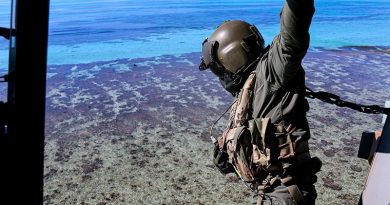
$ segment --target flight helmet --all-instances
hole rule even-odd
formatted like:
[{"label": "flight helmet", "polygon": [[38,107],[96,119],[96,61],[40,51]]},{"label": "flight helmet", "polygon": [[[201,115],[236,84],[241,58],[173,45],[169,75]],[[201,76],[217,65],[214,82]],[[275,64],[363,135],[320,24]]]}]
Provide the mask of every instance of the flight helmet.
[{"label": "flight helmet", "polygon": [[200,70],[210,69],[215,75],[219,77],[223,87],[233,94],[239,90],[241,85],[244,83],[242,79],[244,76],[249,74],[248,71],[255,60],[261,55],[264,48],[264,40],[257,28],[253,25],[241,20],[231,20],[223,23],[214,31],[210,37],[205,39],[202,45],[202,55],[201,62],[199,66]]}]

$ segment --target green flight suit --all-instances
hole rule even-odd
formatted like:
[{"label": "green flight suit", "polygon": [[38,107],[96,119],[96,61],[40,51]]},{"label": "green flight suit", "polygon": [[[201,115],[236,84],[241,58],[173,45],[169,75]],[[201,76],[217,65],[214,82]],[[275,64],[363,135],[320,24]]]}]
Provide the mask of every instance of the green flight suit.
[{"label": "green flight suit", "polygon": [[[256,80],[252,105],[253,110],[252,118],[269,117],[273,123],[279,123],[287,125],[292,124],[297,128],[293,135],[297,136],[297,141],[304,141],[310,138],[309,126],[306,117],[306,113],[309,109],[307,100],[305,98],[305,74],[301,64],[309,46],[310,37],[308,32],[314,12],[314,0],[287,0],[280,15],[280,32],[274,39],[267,53],[263,55],[256,68]],[[281,185],[270,192],[266,193],[263,204],[284,205],[294,204],[294,203],[285,186]],[[306,184],[297,180],[297,184],[303,193],[305,204],[314,204],[316,193],[314,186],[311,184]]]}]

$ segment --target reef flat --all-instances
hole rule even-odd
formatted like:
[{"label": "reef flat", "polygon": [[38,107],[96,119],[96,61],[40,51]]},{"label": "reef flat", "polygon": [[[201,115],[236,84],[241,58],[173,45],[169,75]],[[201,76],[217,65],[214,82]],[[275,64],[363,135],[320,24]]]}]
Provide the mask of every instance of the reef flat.
[{"label": "reef flat", "polygon": [[[222,89],[217,80],[210,72],[198,72],[199,53],[190,53],[177,56],[162,56],[150,58],[122,59],[113,61],[71,65],[58,65],[48,66],[47,85],[45,157],[44,180],[45,184],[44,191],[45,204],[242,204],[248,204],[251,199],[251,194],[234,174],[223,176],[213,165],[211,159],[213,146],[209,139],[208,128],[227,108],[232,100],[231,95]],[[362,190],[368,170],[368,162],[356,157],[361,133],[366,130],[381,129],[382,115],[361,114],[346,108],[340,108],[309,99],[311,110],[307,113],[312,135],[310,142],[312,155],[320,157],[324,164],[316,185],[318,192],[318,204],[356,204]],[[343,96],[343,99],[364,104],[382,104],[389,99],[390,87],[390,49],[385,47],[345,47],[337,49],[311,49],[303,62],[306,73],[306,85],[315,90],[325,90]],[[220,133],[225,126],[226,117],[217,124],[215,133]]]}]

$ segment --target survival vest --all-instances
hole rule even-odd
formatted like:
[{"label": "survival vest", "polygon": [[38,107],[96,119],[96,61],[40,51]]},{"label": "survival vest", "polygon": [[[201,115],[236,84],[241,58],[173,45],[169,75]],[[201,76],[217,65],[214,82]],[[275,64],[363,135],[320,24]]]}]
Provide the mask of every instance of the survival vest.
[{"label": "survival vest", "polygon": [[[295,184],[289,184],[291,181],[291,176],[276,177],[271,173],[278,173],[283,172],[288,169],[293,165],[310,159],[308,144],[307,140],[303,141],[297,142],[293,134],[296,128],[292,125],[273,124],[269,118],[261,118],[251,119],[251,103],[256,76],[255,72],[252,72],[246,81],[230,111],[230,115],[227,129],[223,133],[217,140],[215,144],[214,157],[213,162],[223,174],[234,172],[246,183],[249,183],[255,186],[261,196],[267,187],[277,182],[285,184],[288,188],[290,193],[298,204],[302,197],[299,190]],[[259,197],[258,204],[261,204],[262,198]]]}]

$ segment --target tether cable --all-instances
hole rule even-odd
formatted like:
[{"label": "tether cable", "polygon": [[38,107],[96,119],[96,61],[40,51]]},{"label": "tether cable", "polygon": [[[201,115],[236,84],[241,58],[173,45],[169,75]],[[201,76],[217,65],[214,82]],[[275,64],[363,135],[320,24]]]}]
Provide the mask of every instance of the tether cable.
[{"label": "tether cable", "polygon": [[210,137],[212,141],[214,144],[217,143],[217,139],[213,136],[212,132],[215,125],[230,109],[236,102],[237,100],[236,98],[233,102],[220,117],[210,126],[210,130],[209,131]]},{"label": "tether cable", "polygon": [[305,96],[312,99],[318,99],[326,103],[335,105],[339,107],[346,107],[357,111],[360,112],[368,114],[381,114],[390,115],[390,108],[387,108],[376,105],[364,105],[342,100],[340,96],[328,92],[322,91],[318,91],[316,92],[307,87],[306,88]]}]

